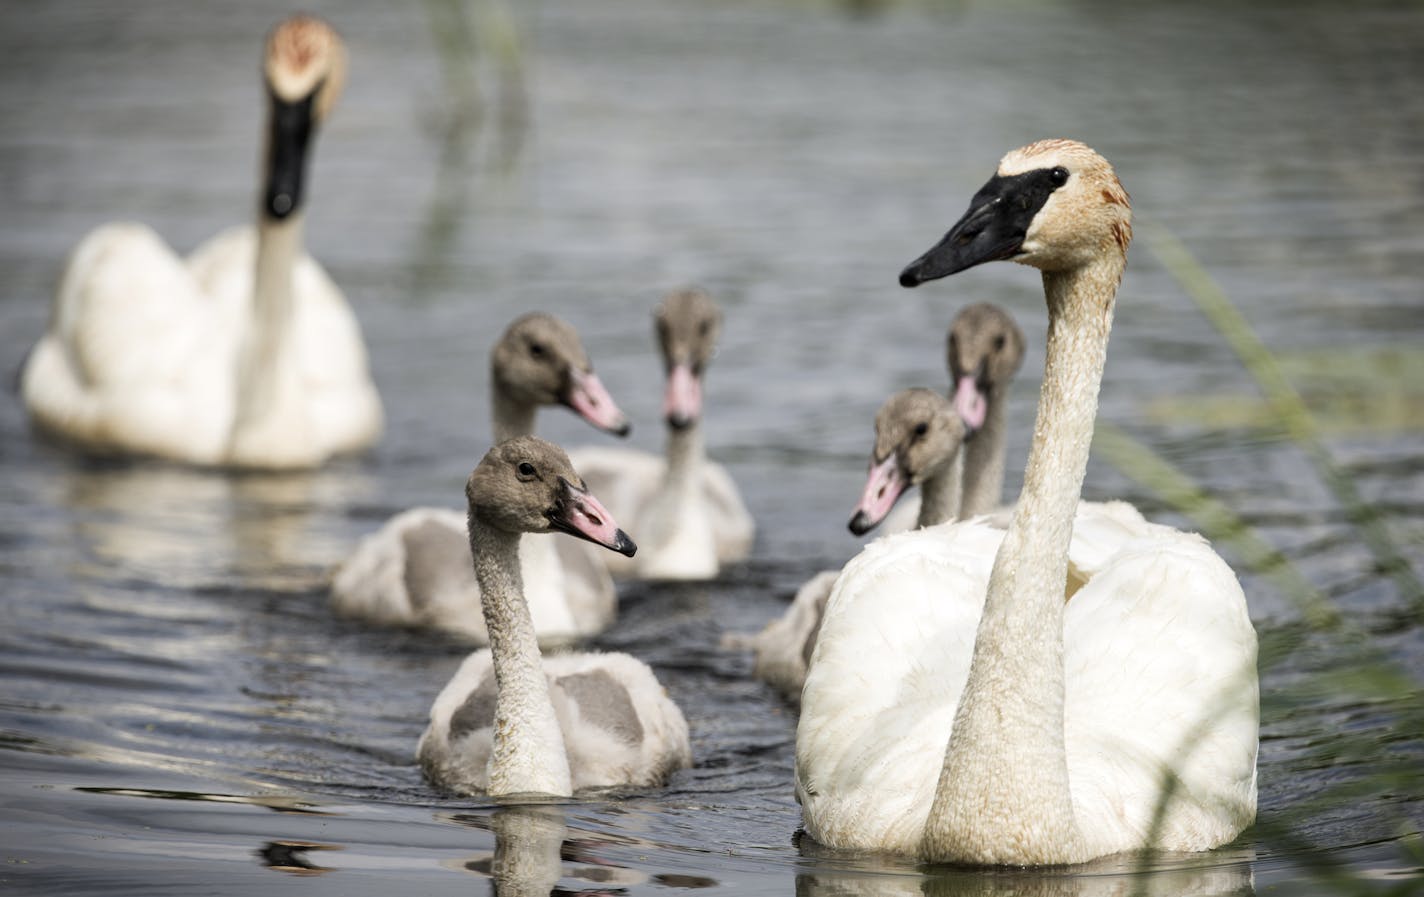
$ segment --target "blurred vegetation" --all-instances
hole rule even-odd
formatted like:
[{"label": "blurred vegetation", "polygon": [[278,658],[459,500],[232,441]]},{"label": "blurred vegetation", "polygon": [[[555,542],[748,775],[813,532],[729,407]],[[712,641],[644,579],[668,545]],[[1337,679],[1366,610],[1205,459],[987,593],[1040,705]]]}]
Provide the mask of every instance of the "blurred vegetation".
[{"label": "blurred vegetation", "polygon": [[488,159],[497,176],[508,176],[520,157],[529,132],[530,118],[524,30],[513,8],[504,0],[425,0],[424,4],[444,85],[444,103],[435,125],[440,149],[430,201],[423,226],[417,233],[410,269],[413,289],[418,296],[429,292],[443,277],[459,231],[460,221],[468,209],[470,175],[482,135],[490,137]]},{"label": "blurred vegetation", "polygon": [[[1240,514],[1209,494],[1184,473],[1123,430],[1100,420],[1095,433],[1094,451],[1187,518],[1245,568],[1271,582],[1300,611],[1300,621],[1263,629],[1258,667],[1268,683],[1261,696],[1263,743],[1282,736],[1293,714],[1327,703],[1341,715],[1339,730],[1289,734],[1306,745],[1277,766],[1285,772],[1331,769],[1321,786],[1293,800],[1287,811],[1264,809],[1247,838],[1309,871],[1323,889],[1341,894],[1417,894],[1424,871],[1424,847],[1419,822],[1403,808],[1424,793],[1424,760],[1417,740],[1424,731],[1424,685],[1382,647],[1390,635],[1415,630],[1424,612],[1424,589],[1415,570],[1392,537],[1383,514],[1366,500],[1320,438],[1320,427],[1294,383],[1364,380],[1375,372],[1374,361],[1341,364],[1333,353],[1330,367],[1312,367],[1308,358],[1284,363],[1264,345],[1241,313],[1181,242],[1161,226],[1138,226],[1149,248],[1235,352],[1262,392],[1262,402],[1253,407],[1253,424],[1277,427],[1310,462],[1375,560],[1373,572],[1392,581],[1398,600],[1397,611],[1355,616],[1338,607],[1306,579],[1287,556],[1269,544]],[[1310,841],[1311,822],[1349,814],[1362,805],[1402,808],[1369,821],[1376,838],[1397,839],[1405,874],[1392,882],[1350,866],[1344,858]],[[1381,355],[1389,371],[1419,371],[1420,355],[1402,350]]]}]

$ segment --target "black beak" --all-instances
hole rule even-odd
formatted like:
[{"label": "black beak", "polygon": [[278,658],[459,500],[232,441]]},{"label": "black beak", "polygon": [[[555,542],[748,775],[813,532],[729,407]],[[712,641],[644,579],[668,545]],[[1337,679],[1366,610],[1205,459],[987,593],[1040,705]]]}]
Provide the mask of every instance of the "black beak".
[{"label": "black beak", "polygon": [[853,516],[849,522],[848,527],[851,533],[857,536],[861,536],[873,529],[876,524],[872,522],[868,514],[864,510],[859,510]]},{"label": "black beak", "polygon": [[986,262],[1008,259],[1018,255],[1030,225],[1058,185],[1050,168],[1010,176],[995,175],[974,197],[967,212],[938,243],[902,271],[899,278],[900,285],[908,288],[956,273]]},{"label": "black beak", "polygon": [[289,103],[273,94],[270,98],[271,107],[269,132],[266,187],[263,203],[263,212],[272,219],[283,220],[296,211],[301,205],[306,160],[313,131],[313,103],[316,90],[301,100]]},{"label": "black beak", "polygon": [[902,271],[898,280],[903,287],[909,288],[956,273],[985,262],[1006,259],[1017,253],[1026,231],[1015,226],[1003,212],[1003,198],[995,198],[984,204],[972,207],[938,243]]}]

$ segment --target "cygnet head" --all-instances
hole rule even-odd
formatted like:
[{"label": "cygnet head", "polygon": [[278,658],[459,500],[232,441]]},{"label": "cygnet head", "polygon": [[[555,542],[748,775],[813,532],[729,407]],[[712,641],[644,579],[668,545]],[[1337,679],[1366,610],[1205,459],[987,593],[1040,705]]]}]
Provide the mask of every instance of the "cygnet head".
[{"label": "cygnet head", "polygon": [[491,352],[491,372],[495,388],[512,401],[529,406],[560,404],[569,408],[594,426],[618,436],[626,436],[632,427],[595,373],[577,333],[571,325],[549,314],[535,312],[523,315],[510,324]]},{"label": "cygnet head", "polygon": [[501,443],[490,449],[469,477],[466,490],[470,520],[510,534],[561,532],[595,543],[631,557],[636,553],[636,546],[597,499],[590,494],[564,451],[556,445],[533,436],[520,436]]},{"label": "cygnet head", "polygon": [[346,78],[346,51],[343,43],[333,28],[325,22],[312,16],[296,15],[283,21],[269,32],[264,53],[263,72],[270,99],[270,114],[267,147],[267,182],[263,205],[264,214],[274,220],[284,220],[301,207],[306,158],[317,126],[326,118],[340,94]]},{"label": "cygnet head", "polygon": [[949,474],[965,436],[965,426],[948,398],[932,390],[917,388],[898,391],[883,403],[875,419],[876,436],[865,488],[849,524],[852,534],[863,535],[881,522],[906,490],[932,477]]},{"label": "cygnet head", "polygon": [[666,296],[655,311],[655,327],[665,365],[666,379],[664,414],[667,424],[674,429],[684,429],[696,423],[702,414],[702,380],[707,365],[714,356],[722,319],[720,308],[704,290],[685,287]]},{"label": "cygnet head", "polygon": [[1083,143],[1063,139],[1042,140],[1008,153],[1001,161],[997,173],[974,196],[966,213],[936,245],[906,268],[900,275],[901,286],[912,287],[994,260],[1010,260],[1049,272],[1064,272],[1087,267],[1112,252],[1124,257],[1132,236],[1130,200],[1108,161]]},{"label": "cygnet head", "polygon": [[971,435],[984,426],[990,401],[1001,396],[1021,366],[1025,349],[1024,334],[1007,311],[989,303],[976,303],[965,307],[957,314],[948,332],[946,356],[955,408]]}]

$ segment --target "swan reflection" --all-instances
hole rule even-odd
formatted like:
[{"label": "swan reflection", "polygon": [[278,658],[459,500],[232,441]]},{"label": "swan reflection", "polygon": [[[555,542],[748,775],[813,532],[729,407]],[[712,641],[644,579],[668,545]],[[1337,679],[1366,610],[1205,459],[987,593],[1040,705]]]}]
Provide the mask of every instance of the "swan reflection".
[{"label": "swan reflection", "polygon": [[460,822],[491,830],[495,839],[495,851],[443,862],[444,867],[490,879],[491,894],[501,897],[546,897],[550,895],[604,894],[646,881],[645,874],[598,857],[595,849],[604,842],[589,838],[570,837],[564,808],[556,804],[501,806],[488,819],[460,818]]},{"label": "swan reflection", "polygon": [[180,588],[220,585],[286,589],[308,587],[325,575],[324,569],[347,548],[345,538],[311,528],[313,508],[343,506],[375,492],[371,476],[352,468],[296,474],[235,474],[153,463],[88,462],[66,470],[56,481],[56,503],[74,512],[71,527],[88,560],[98,567],[84,572]]},{"label": "swan reflection", "polygon": [[[1113,857],[1066,869],[991,869],[918,866],[906,860],[858,856],[847,863],[844,854],[839,854],[843,868],[826,868],[796,876],[797,897],[839,897],[843,895],[867,895],[871,897],[1251,897],[1255,894],[1252,867],[1256,852],[1245,848],[1200,854],[1163,854],[1145,863],[1132,857]],[[801,854],[831,862],[839,855],[801,837]]]}]

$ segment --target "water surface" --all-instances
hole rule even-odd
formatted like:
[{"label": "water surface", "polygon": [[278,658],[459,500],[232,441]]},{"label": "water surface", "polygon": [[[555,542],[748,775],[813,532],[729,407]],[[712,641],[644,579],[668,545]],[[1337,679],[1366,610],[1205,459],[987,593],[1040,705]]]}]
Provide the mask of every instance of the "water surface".
[{"label": "water surface", "polygon": [[[1379,565],[1303,453],[1271,424],[1237,359],[1139,238],[1120,300],[1100,412],[1230,504],[1336,606],[1369,647],[1304,627],[1292,596],[1238,563],[1267,653],[1258,828],[1224,851],[1044,873],[932,870],[894,859],[827,853],[800,837],[791,786],[795,715],[749,675],[750,658],[717,648],[724,631],[754,630],[779,613],[796,584],[857,550],[843,524],[860,489],[874,408],[896,387],[944,384],[942,335],[956,308],[969,301],[999,301],[1019,316],[1032,349],[1012,396],[1009,489],[1017,489],[1039,377],[1045,312],[1034,272],[999,264],[907,294],[894,275],[952,224],[1005,150],[1042,136],[1079,136],[1114,160],[1140,218],[1181,237],[1272,347],[1311,377],[1329,448],[1411,559],[1424,547],[1424,455],[1417,389],[1378,358],[1418,359],[1424,323],[1424,8],[1416,4],[1012,4],[869,4],[858,12],[808,2],[548,2],[518,9],[529,129],[498,124],[499,69],[489,52],[442,62],[430,33],[449,5],[312,2],[350,41],[352,82],[316,149],[308,239],[363,321],[390,428],[376,451],[306,476],[231,476],[153,464],[92,461],[32,438],[17,400],[0,401],[0,883],[34,893],[461,892],[485,889],[498,850],[523,877],[495,882],[500,892],[722,890],[743,893],[1331,893],[1325,872],[1337,868],[1382,890],[1418,884],[1424,814],[1421,617]],[[530,808],[504,808],[431,790],[412,760],[427,709],[466,649],[442,636],[375,629],[328,613],[327,570],[390,514],[417,504],[458,505],[464,478],[489,441],[486,349],[520,311],[546,309],[575,323],[608,387],[637,423],[632,444],[660,445],[650,308],[667,287],[704,284],[726,307],[723,343],[707,384],[710,453],[730,466],[761,526],[753,558],[712,584],[624,587],[621,620],[596,646],[646,658],[690,718],[696,763],[664,789]],[[9,4],[0,16],[0,367],[12,372],[42,329],[64,255],[93,225],[122,216],[146,221],[184,252],[252,209],[260,117],[259,35],[288,8],[268,1],[209,7],[153,2]],[[1168,523],[1183,519],[1097,455],[1087,475],[1088,497],[1127,497]],[[607,440],[556,409],[540,418],[541,433],[570,445]],[[1404,690],[1382,691],[1346,675],[1384,665],[1403,674]],[[452,97],[473,82],[488,101],[482,130]],[[493,33],[490,5],[471,5],[478,34]]]}]

